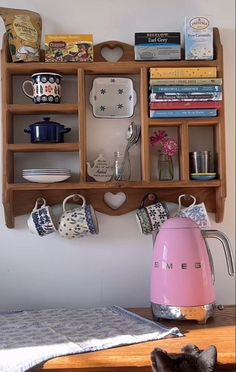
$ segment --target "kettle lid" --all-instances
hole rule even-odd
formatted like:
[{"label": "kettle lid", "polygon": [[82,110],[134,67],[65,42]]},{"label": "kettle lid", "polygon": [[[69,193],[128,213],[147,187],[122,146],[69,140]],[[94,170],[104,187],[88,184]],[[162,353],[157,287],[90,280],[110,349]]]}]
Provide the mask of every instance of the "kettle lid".
[{"label": "kettle lid", "polygon": [[197,223],[191,219],[187,217],[174,217],[169,219],[168,219],[161,225],[160,229],[178,229],[195,228],[199,229],[199,227]]}]

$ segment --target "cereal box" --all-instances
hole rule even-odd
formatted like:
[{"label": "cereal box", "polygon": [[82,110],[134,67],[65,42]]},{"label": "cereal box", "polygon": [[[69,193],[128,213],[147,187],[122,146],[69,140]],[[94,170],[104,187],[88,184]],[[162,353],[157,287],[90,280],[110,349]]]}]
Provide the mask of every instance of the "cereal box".
[{"label": "cereal box", "polygon": [[93,35],[89,34],[81,35],[72,34],[74,35],[45,35],[45,62],[93,62]]},{"label": "cereal box", "polygon": [[212,17],[208,16],[198,16],[194,17],[185,17],[185,59],[188,60],[213,60],[213,34]]}]

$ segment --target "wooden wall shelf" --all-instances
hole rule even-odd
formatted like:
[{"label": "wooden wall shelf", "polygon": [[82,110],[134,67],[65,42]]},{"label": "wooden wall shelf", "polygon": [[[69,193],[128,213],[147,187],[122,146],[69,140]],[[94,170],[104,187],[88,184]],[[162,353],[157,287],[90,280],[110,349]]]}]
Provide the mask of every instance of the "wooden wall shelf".
[{"label": "wooden wall shelf", "polygon": [[[41,196],[45,197],[49,205],[61,203],[66,196],[75,193],[82,193],[86,198],[88,202],[93,204],[95,210],[112,215],[119,215],[129,212],[138,208],[144,195],[149,192],[156,192],[159,199],[175,203],[180,193],[194,193],[198,202],[204,201],[209,212],[214,212],[216,221],[221,223],[224,213],[224,204],[226,196],[226,184],[224,110],[223,102],[218,116],[213,118],[153,120],[149,118],[148,93],[149,67],[206,67],[213,66],[217,68],[217,77],[223,78],[223,55],[218,29],[214,29],[214,39],[215,59],[211,61],[133,61],[133,46],[115,41],[109,41],[95,46],[95,62],[89,63],[47,63],[43,62],[25,63],[12,63],[9,53],[6,34],[4,38],[2,54],[2,108],[3,130],[3,202],[5,213],[6,225],[10,228],[14,227],[14,217],[31,212],[37,197]],[[141,90],[137,92],[140,108],[141,130],[141,165],[142,175],[140,182],[109,182],[105,183],[89,182],[86,172],[87,150],[85,80],[88,75],[138,75]],[[19,153],[36,153],[53,152],[75,152],[79,154],[79,182],[67,182],[48,184],[20,183],[14,181],[14,154]],[[24,75],[29,76],[36,72],[53,70],[63,75],[72,75],[77,85],[78,97],[80,97],[76,103],[44,104],[17,104],[13,102],[14,83],[12,77]],[[78,142],[42,145],[25,143],[14,143],[13,118],[22,115],[38,115],[36,114],[78,115]],[[150,158],[149,129],[163,126],[178,127],[181,146],[179,155],[180,171],[180,179],[172,182],[152,180],[150,174]],[[207,182],[193,181],[189,179],[189,128],[198,127],[210,126],[214,127],[215,135],[214,142],[215,150],[218,155],[218,179]],[[109,192],[116,193],[121,191],[126,194],[126,201],[119,209],[113,210],[104,203],[104,193]],[[100,51],[105,47],[115,47],[113,45],[122,47],[124,54],[118,62],[109,62],[102,60]]]}]

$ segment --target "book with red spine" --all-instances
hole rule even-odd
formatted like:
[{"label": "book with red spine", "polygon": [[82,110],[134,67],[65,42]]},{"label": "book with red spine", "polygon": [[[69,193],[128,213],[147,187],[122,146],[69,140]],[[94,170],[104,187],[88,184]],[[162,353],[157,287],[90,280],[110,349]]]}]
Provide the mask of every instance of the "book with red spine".
[{"label": "book with red spine", "polygon": [[196,108],[202,109],[206,108],[219,109],[223,106],[222,105],[221,101],[175,101],[169,102],[171,101],[167,102],[151,102],[150,105],[150,109],[153,110],[164,110],[185,109],[198,109]]}]

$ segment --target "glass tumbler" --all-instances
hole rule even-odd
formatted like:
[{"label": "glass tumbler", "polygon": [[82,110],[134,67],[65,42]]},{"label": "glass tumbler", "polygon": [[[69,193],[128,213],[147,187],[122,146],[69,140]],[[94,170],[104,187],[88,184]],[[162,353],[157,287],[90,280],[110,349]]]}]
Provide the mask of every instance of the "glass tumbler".
[{"label": "glass tumbler", "polygon": [[195,152],[190,152],[190,169],[191,173],[206,173],[210,172],[210,166],[211,152],[209,151],[193,151]]},{"label": "glass tumbler", "polygon": [[130,180],[131,172],[131,166],[130,162],[129,153],[127,152],[124,154],[121,153],[117,151],[118,152],[114,152],[114,156],[113,175],[113,179],[117,181],[122,181],[126,180],[128,181]]}]

